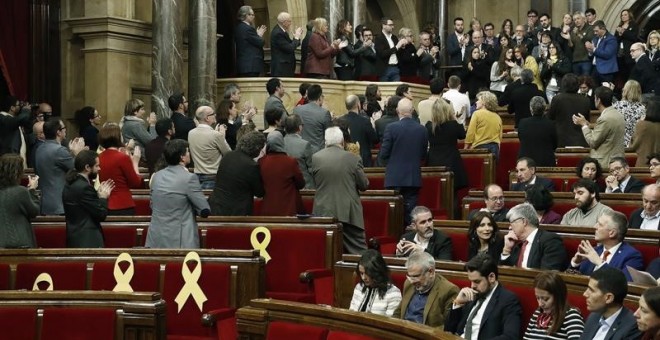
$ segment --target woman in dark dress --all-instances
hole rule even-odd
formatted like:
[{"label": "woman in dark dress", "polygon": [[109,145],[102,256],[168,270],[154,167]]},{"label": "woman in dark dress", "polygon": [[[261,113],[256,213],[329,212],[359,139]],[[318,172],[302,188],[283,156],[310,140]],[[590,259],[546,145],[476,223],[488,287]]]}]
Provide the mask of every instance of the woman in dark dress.
[{"label": "woman in dark dress", "polygon": [[74,117],[79,129],[79,135],[85,140],[85,145],[89,147],[90,150],[97,150],[99,143],[98,138],[99,126],[101,121],[101,117],[96,109],[90,106],[86,106],[76,112]]},{"label": "woman in dark dress", "polygon": [[236,120],[238,115],[238,109],[233,101],[226,99],[221,101],[218,105],[216,110],[217,118],[217,124],[223,124],[226,126],[225,139],[233,151],[236,147],[237,137],[237,132],[240,127],[240,124],[236,124]]},{"label": "woman in dark dress", "polygon": [[534,96],[530,102],[530,111],[532,116],[521,120],[518,127],[518,137],[520,141],[520,148],[518,157],[528,157],[534,160],[537,164],[537,166],[548,167],[556,166],[555,153],[558,143],[557,131],[553,122],[543,116],[546,106],[545,99],[539,96]]},{"label": "woman in dark dress", "polygon": [[427,159],[427,166],[448,166],[454,174],[454,188],[457,190],[466,187],[468,183],[465,169],[457,145],[457,141],[465,138],[466,134],[463,126],[456,121],[452,105],[440,97],[433,105],[432,110],[432,119],[425,125],[428,133],[428,137],[430,146]]},{"label": "woman in dark dress", "polygon": [[476,94],[482,89],[489,89],[491,65],[486,59],[485,54],[481,53],[478,47],[471,48],[463,67],[463,70],[466,76],[465,82],[471,102],[476,101]]}]

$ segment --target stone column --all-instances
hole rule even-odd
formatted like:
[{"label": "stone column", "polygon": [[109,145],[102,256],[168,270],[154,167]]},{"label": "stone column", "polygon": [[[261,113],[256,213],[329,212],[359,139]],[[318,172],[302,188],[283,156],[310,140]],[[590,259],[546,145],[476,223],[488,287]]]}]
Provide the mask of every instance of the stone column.
[{"label": "stone column", "polygon": [[182,68],[183,62],[182,49],[182,33],[180,17],[183,12],[181,6],[183,1],[179,0],[170,0],[166,1],[152,0],[152,39],[153,43],[152,54],[152,92],[151,96],[152,100],[152,111],[156,112],[158,117],[169,117],[171,113],[167,103],[169,96],[175,93],[182,91]]},{"label": "stone column", "polygon": [[[367,11],[366,6],[366,0],[347,0],[347,10],[349,14],[347,17],[350,18],[352,24],[354,28],[361,24],[364,24],[366,21],[366,15]],[[358,37],[354,37],[356,41]]]},{"label": "stone column", "polygon": [[216,0],[196,0],[190,2],[189,17],[189,24],[188,47],[189,51],[188,66],[188,91],[189,113],[193,114],[199,106],[206,105],[210,105],[215,106],[216,80],[217,68],[217,41],[218,37],[217,33]]},{"label": "stone column", "polygon": [[331,41],[335,39],[334,35],[336,30],[337,23],[345,17],[344,10],[344,0],[326,0],[324,8],[324,16],[328,22],[328,28],[329,26],[328,34]]}]

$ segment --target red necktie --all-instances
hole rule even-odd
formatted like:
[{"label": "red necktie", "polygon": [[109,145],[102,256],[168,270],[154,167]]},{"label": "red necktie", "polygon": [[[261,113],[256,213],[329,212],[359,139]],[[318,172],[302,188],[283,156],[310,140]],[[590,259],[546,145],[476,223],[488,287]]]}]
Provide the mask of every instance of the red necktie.
[{"label": "red necktie", "polygon": [[603,253],[603,262],[606,262],[610,253],[608,250],[605,250]]},{"label": "red necktie", "polygon": [[522,267],[523,260],[528,241],[526,240],[522,242],[522,247],[521,247],[517,262],[517,267]]}]

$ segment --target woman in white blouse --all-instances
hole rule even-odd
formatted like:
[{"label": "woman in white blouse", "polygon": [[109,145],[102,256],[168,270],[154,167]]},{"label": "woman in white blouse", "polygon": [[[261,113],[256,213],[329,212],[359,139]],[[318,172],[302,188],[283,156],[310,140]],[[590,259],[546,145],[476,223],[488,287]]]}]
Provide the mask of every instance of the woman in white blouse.
[{"label": "woman in white blouse", "polygon": [[370,249],[365,252],[358,263],[356,270],[360,280],[355,287],[349,309],[351,310],[383,315],[392,316],[395,310],[400,304],[402,297],[400,290],[396,286],[392,284],[390,279],[389,270],[381,254],[377,250]]}]

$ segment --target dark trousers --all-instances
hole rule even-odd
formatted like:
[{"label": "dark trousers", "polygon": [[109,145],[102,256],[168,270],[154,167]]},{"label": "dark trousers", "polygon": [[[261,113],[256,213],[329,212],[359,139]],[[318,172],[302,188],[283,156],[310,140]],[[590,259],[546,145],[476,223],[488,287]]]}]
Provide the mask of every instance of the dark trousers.
[{"label": "dark trousers", "polygon": [[417,206],[418,199],[420,187],[389,187],[388,189],[398,190],[401,195],[402,195],[404,203],[404,228],[408,227],[411,223],[412,219],[410,215],[411,211]]},{"label": "dark trousers", "polygon": [[400,81],[400,76],[399,69],[397,65],[389,65],[385,70],[383,74],[381,75],[379,80],[382,81],[389,81],[387,82],[396,81]]},{"label": "dark trousers", "polygon": [[334,69],[338,80],[354,80],[354,69],[351,67],[335,67]]},{"label": "dark trousers", "polygon": [[126,208],[128,209],[124,209],[112,210],[108,209],[108,215],[117,216],[134,216],[135,214],[135,208]]},{"label": "dark trousers", "polygon": [[344,253],[362,255],[363,252],[367,250],[365,232],[364,228],[359,227],[342,221],[343,242],[344,246]]}]

